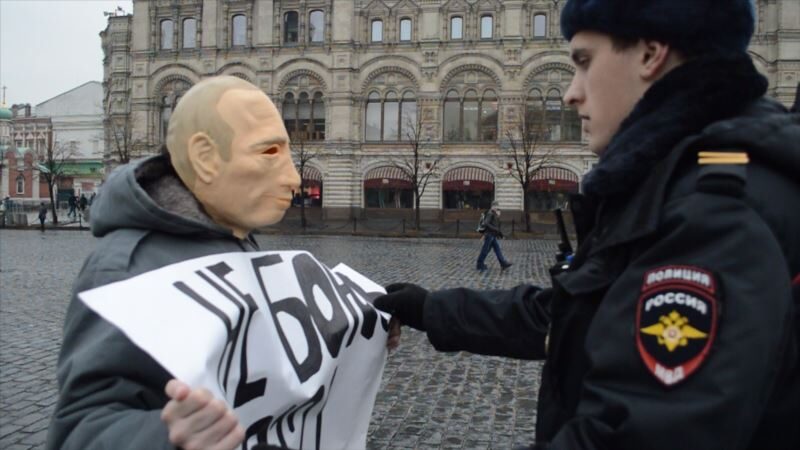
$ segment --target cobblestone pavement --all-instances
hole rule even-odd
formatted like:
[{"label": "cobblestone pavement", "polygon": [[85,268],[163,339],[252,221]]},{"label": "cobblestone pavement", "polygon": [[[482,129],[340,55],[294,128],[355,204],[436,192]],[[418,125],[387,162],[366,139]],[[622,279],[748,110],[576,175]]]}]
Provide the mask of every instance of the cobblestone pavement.
[{"label": "cobblestone pavement", "polygon": [[[405,328],[400,348],[390,355],[375,406],[369,431],[368,449],[453,448],[508,448],[532,442],[534,434],[536,398],[541,367],[540,363],[471,355],[466,353],[446,354],[435,352],[422,333]],[[50,415],[56,400],[55,366],[61,339],[61,328],[72,282],[95,241],[87,231],[60,230],[43,233],[26,230],[0,230],[0,450],[33,449],[43,447]],[[413,281],[431,289],[461,286],[480,288],[510,287],[522,282],[547,283],[546,269],[556,248],[555,241],[502,241],[503,251],[515,265],[503,274],[493,254],[487,259],[490,269],[480,274],[473,269],[479,245],[477,240],[453,239],[395,239],[360,237],[262,236],[257,237],[263,249],[305,249],[330,266],[344,262],[381,284],[397,281]]]}]

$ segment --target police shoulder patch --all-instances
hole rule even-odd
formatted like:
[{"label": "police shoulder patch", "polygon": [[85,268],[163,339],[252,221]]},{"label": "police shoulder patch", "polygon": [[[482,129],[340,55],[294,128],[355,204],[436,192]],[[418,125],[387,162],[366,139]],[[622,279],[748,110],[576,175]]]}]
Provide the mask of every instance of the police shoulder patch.
[{"label": "police shoulder patch", "polygon": [[636,343],[638,351],[648,370],[665,386],[672,386],[684,380],[697,370],[708,354],[716,334],[718,308],[716,283],[712,273],[699,267],[671,265],[656,268],[645,273],[637,306],[636,327]]}]

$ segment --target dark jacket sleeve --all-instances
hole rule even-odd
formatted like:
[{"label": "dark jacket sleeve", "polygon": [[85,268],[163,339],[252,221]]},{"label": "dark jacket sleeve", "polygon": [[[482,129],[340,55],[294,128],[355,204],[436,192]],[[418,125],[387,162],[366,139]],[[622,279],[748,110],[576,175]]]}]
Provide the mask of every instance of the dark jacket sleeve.
[{"label": "dark jacket sleeve", "polygon": [[463,288],[430,292],[427,298],[424,313],[424,320],[429,340],[436,349],[442,351],[466,351],[479,354],[505,356],[523,359],[544,359],[544,343],[549,324],[549,301],[551,289],[543,289],[530,285],[520,285],[510,290],[479,291]]},{"label": "dark jacket sleeve", "polygon": [[[63,343],[58,363],[59,399],[50,427],[46,446],[47,450],[138,449],[174,449],[168,439],[167,428],[160,418],[161,409],[168,401],[163,389],[171,376],[150,357],[132,343],[116,328],[85,306],[74,294],[66,316]],[[127,277],[127,274],[89,271],[79,276],[74,292]]]},{"label": "dark jacket sleeve", "polygon": [[[790,281],[783,254],[768,226],[740,199],[716,195],[695,193],[666,205],[658,240],[653,242],[635,258],[605,295],[588,332],[585,347],[590,367],[583,383],[576,414],[555,436],[552,441],[537,448],[564,449],[740,449],[748,446],[774,386],[784,347],[792,333]],[[712,347],[697,371],[678,383],[666,388],[649,372],[636,349],[636,312],[644,273],[664,265],[692,265],[712,271],[718,284],[720,315]]]}]

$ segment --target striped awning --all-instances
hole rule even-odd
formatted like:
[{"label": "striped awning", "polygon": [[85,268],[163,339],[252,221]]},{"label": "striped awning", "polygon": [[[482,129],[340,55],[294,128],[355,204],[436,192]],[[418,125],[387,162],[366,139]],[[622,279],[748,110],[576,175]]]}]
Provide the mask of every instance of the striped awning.
[{"label": "striped awning", "polygon": [[381,167],[375,168],[366,173],[365,180],[378,179],[384,179],[410,181],[409,177],[404,174],[403,171],[396,167],[390,166],[385,166]]},{"label": "striped awning", "polygon": [[577,183],[579,180],[578,175],[571,171],[563,168],[553,167],[545,167],[537,171],[532,180],[557,180],[573,182]]},{"label": "striped awning", "polygon": [[303,173],[303,179],[307,181],[317,181],[322,182],[322,175],[318,169],[311,167],[307,166],[303,168],[304,175]]},{"label": "striped awning", "polygon": [[461,168],[456,168],[449,171],[444,175],[443,182],[462,181],[472,181],[492,183],[494,182],[494,177],[490,172],[484,169],[476,167],[459,167]]}]

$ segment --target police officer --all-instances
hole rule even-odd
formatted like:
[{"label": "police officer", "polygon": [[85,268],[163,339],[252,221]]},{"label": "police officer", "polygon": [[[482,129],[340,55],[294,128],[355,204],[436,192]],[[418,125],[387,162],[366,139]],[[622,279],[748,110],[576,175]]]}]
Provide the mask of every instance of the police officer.
[{"label": "police officer", "polygon": [[394,284],[374,304],[403,323],[426,332],[435,349],[546,360],[539,395],[535,449],[800,449],[800,436],[795,422],[800,415],[800,370],[797,299],[792,297],[792,284],[800,284],[800,147],[800,118],[765,96],[767,81],[758,73],[746,52],[755,25],[751,0],[567,0],[561,15],[562,32],[569,41],[576,72],[564,100],[578,110],[590,150],[599,155],[599,163],[583,179],[584,196],[571,201],[580,245],[568,270],[554,276],[551,288],[522,285],[509,290],[479,291],[461,288],[431,292],[412,284]]}]

